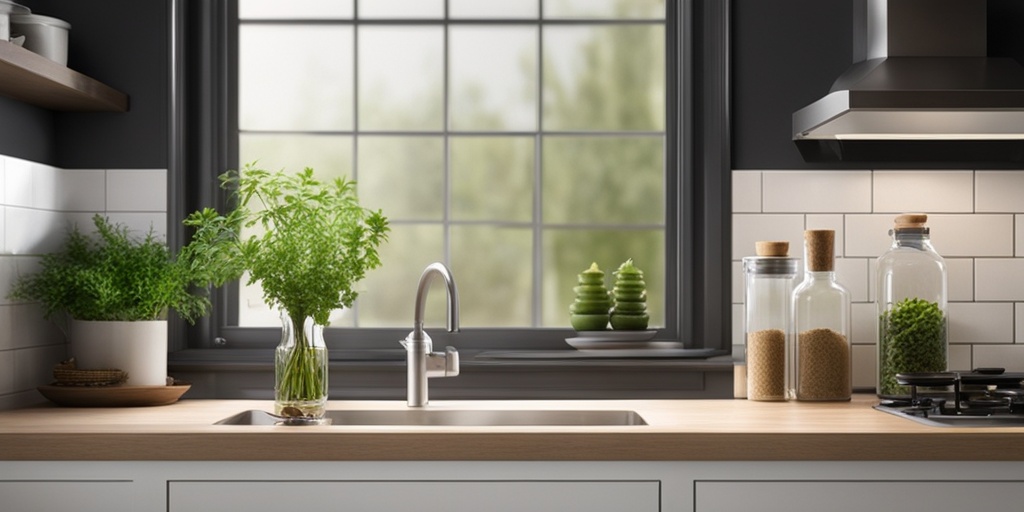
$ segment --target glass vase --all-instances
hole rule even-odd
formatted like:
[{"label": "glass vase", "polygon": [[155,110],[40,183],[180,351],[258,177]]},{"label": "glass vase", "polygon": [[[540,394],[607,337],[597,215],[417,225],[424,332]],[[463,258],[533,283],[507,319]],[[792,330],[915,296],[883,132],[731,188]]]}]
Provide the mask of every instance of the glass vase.
[{"label": "glass vase", "polygon": [[[282,334],[281,341],[275,351],[275,413],[281,416],[288,417],[322,418],[325,414],[328,391],[328,357],[327,350],[323,337],[323,326],[315,323],[311,317],[302,317],[294,318],[286,312],[281,312]],[[296,330],[296,324],[302,327]]]}]

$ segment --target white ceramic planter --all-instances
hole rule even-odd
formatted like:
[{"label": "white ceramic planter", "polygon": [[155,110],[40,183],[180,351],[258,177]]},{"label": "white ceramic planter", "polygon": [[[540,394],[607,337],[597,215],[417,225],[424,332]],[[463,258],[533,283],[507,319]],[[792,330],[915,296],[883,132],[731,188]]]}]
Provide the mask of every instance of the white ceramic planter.
[{"label": "white ceramic planter", "polygon": [[70,334],[71,346],[70,355],[76,359],[78,369],[119,369],[128,372],[128,385],[139,386],[166,386],[167,368],[167,321],[144,321],[132,322],[110,321],[86,321],[72,320]]}]

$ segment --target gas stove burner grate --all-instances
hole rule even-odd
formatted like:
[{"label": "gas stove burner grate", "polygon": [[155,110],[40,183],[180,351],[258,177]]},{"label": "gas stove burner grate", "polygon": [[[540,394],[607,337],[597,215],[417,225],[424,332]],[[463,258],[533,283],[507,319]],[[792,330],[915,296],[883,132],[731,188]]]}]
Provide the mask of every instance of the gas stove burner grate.
[{"label": "gas stove burner grate", "polygon": [[1024,426],[1024,373],[1009,373],[1000,368],[983,368],[971,372],[909,373],[897,375],[897,382],[910,388],[910,398],[882,399],[875,409],[931,425],[956,426]]}]

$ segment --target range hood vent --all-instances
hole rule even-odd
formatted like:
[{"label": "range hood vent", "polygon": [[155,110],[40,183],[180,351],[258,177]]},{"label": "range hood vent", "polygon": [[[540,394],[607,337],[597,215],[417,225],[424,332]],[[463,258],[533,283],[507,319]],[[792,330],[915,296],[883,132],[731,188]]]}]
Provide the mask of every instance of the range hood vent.
[{"label": "range hood vent", "polygon": [[829,94],[793,114],[793,139],[806,160],[950,161],[1024,161],[1024,69],[1015,59],[987,57],[987,0],[855,0],[854,64],[836,80]]}]

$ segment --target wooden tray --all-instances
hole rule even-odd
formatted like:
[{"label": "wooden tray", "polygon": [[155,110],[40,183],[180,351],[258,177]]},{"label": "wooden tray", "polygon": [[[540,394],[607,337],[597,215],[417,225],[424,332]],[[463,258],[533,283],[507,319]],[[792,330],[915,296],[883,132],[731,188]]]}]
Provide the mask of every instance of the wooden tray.
[{"label": "wooden tray", "polygon": [[76,407],[130,407],[166,405],[176,402],[190,387],[191,383],[176,381],[173,385],[165,386],[133,386],[125,385],[103,386],[59,386],[53,385],[41,386],[37,388],[42,395],[58,405]]}]

